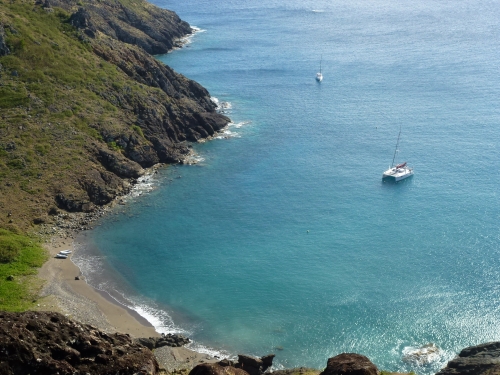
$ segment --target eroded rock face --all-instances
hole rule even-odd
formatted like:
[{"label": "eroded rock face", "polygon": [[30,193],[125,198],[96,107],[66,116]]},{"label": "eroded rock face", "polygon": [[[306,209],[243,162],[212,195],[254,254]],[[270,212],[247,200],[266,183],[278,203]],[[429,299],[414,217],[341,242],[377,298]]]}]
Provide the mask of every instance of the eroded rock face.
[{"label": "eroded rock face", "polygon": [[121,334],[106,334],[89,325],[77,323],[56,312],[34,312],[14,313],[0,312],[0,371],[1,375],[34,374],[48,375],[57,374],[61,375],[72,374],[119,374],[124,375],[141,374],[156,375],[160,369],[152,352],[143,346],[133,342],[129,335]]},{"label": "eroded rock face", "polygon": [[365,356],[353,353],[343,353],[331,358],[329,358],[325,370],[319,375],[377,375],[378,371],[377,367]]},{"label": "eroded rock face", "polygon": [[465,375],[472,374],[476,375],[487,374],[500,374],[500,342],[491,342],[463,349],[456,358],[448,362],[447,366],[435,375],[452,375],[461,374]]},{"label": "eroded rock face", "polygon": [[10,52],[5,40],[5,35],[4,28],[2,24],[0,24],[0,56],[4,56],[9,54]]},{"label": "eroded rock face", "polygon": [[[132,0],[125,5],[112,0],[40,0],[35,3],[46,8],[60,7],[70,13],[69,23],[78,30],[80,40],[104,62],[114,65],[128,84],[120,86],[107,81],[101,84],[88,83],[86,88],[94,92],[96,96],[118,109],[123,115],[119,122],[95,121],[88,125],[96,131],[98,142],[86,145],[86,153],[93,164],[89,171],[80,172],[76,179],[80,185],[54,187],[57,207],[71,212],[88,211],[110,202],[115,198],[126,193],[131,183],[144,173],[143,168],[148,168],[160,163],[178,163],[183,161],[190,151],[187,142],[194,142],[212,136],[228,124],[230,119],[217,111],[216,104],[211,100],[209,92],[202,86],[178,73],[158,60],[152,55],[166,53],[180,44],[179,39],[193,32],[189,24],[181,20],[174,12],[160,8],[141,0]],[[131,89],[138,83],[145,86],[143,91]],[[0,55],[2,35],[0,28]]]}]

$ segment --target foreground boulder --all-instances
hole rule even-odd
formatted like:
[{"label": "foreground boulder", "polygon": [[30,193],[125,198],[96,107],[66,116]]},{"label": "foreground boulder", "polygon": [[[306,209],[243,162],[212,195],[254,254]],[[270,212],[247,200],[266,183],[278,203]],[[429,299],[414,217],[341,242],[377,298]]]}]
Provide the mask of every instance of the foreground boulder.
[{"label": "foreground boulder", "polygon": [[365,356],[353,353],[343,353],[331,358],[329,358],[325,370],[319,375],[377,375],[378,371],[377,367]]},{"label": "foreground boulder", "polygon": [[126,375],[130,374],[153,375],[158,374],[159,366],[152,352],[140,344],[134,343],[129,335],[123,334],[106,334],[89,325],[77,323],[58,313],[52,312],[34,312],[14,313],[0,312],[0,374],[4,375],[31,374],[47,375],[51,374],[67,375],[72,374],[115,374]]},{"label": "foreground boulder", "polygon": [[457,357],[449,362],[446,367],[435,375],[475,374],[473,375],[490,374],[500,374],[500,342],[492,342],[466,348],[461,351]]},{"label": "foreground boulder", "polygon": [[238,363],[225,359],[217,363],[207,363],[198,365],[192,369],[189,375],[261,375],[265,373],[267,369],[272,366],[272,362],[275,356],[273,353],[260,358],[240,354],[238,357]]},{"label": "foreground boulder", "polygon": [[218,363],[206,363],[195,366],[189,373],[189,375],[248,375],[248,373],[242,369],[236,368],[232,366],[224,366]]}]

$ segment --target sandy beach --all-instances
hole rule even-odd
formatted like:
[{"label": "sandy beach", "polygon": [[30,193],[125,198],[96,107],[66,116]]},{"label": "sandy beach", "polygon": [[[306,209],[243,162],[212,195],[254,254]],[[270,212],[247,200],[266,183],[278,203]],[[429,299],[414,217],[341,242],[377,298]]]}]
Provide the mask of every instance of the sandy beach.
[{"label": "sandy beach", "polygon": [[[83,323],[90,324],[107,333],[119,332],[128,334],[133,337],[156,337],[161,336],[149,322],[134,311],[118,303],[106,294],[95,289],[86,283],[79,269],[71,260],[71,255],[66,259],[58,259],[54,256],[61,250],[70,250],[74,252],[73,239],[69,237],[65,238],[53,237],[45,246],[50,255],[49,259],[42,267],[39,272],[39,277],[46,281],[41,293],[37,309],[42,310],[57,311]],[[218,360],[205,354],[198,353],[186,348],[179,348],[163,347],[155,350],[156,356],[161,367],[169,371],[185,369],[190,369],[200,362],[214,362]]]}]

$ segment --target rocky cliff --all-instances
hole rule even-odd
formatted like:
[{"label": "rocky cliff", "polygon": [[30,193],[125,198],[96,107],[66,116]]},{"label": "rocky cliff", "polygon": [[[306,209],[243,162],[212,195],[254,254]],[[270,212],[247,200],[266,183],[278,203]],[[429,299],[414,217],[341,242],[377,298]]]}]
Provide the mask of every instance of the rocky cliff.
[{"label": "rocky cliff", "polygon": [[172,11],[160,9],[142,0],[39,0],[30,2],[3,4],[0,12],[0,225],[13,225],[26,229],[34,223],[51,223],[58,210],[73,211],[91,211],[128,191],[133,181],[144,173],[144,168],[160,163],[175,163],[181,161],[189,151],[189,143],[211,136],[230,122],[228,118],[218,113],[207,90],[197,83],[177,73],[151,55],[165,52],[180,44],[179,39],[193,30]]},{"label": "rocky cliff", "polygon": [[[129,335],[119,334],[107,334],[89,325],[78,323],[58,313],[29,311],[21,313],[0,312],[0,373],[6,375],[29,374],[105,374],[155,374],[164,373],[160,368],[152,350],[166,345],[172,347],[185,345],[190,340],[180,335],[163,335],[157,338],[142,338],[133,340]],[[500,373],[500,342],[493,342],[471,347],[465,349],[442,370],[437,375],[488,375]],[[202,363],[192,368],[189,375],[263,375],[271,370],[274,357],[273,353],[260,358],[239,354],[237,361],[225,359],[215,363]],[[328,359],[326,367],[322,372],[305,368],[274,371],[275,375],[376,375],[381,373],[366,356],[354,353],[343,353]]]},{"label": "rocky cliff", "polygon": [[466,348],[461,351],[457,357],[449,362],[446,367],[435,375],[480,375],[485,374],[491,375],[500,374],[500,342],[492,342]]},{"label": "rocky cliff", "polygon": [[137,343],[133,342],[130,336],[118,333],[109,335],[98,330],[91,326],[75,322],[58,313],[42,312],[8,313],[0,311],[0,373],[5,375],[30,374],[50,375],[55,374],[63,375],[78,374],[119,374],[126,375],[138,374],[159,374],[159,366],[151,350]]}]

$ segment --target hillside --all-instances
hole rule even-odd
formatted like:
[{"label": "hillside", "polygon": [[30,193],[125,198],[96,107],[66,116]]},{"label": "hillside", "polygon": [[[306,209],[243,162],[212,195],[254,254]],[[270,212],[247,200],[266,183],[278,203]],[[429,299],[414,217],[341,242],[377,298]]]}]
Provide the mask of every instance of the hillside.
[{"label": "hillside", "polygon": [[2,1],[0,8],[0,227],[17,227],[25,232],[37,224],[53,222],[53,214],[63,211],[91,211],[128,191],[131,182],[144,173],[143,169],[158,163],[177,163],[189,152],[189,142],[209,136],[226,125],[229,119],[217,113],[206,89],[156,60],[151,54],[165,53],[176,45],[181,37],[191,32],[191,28],[174,13],[140,0],[60,1]]}]

